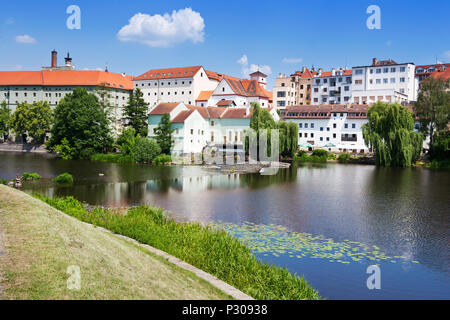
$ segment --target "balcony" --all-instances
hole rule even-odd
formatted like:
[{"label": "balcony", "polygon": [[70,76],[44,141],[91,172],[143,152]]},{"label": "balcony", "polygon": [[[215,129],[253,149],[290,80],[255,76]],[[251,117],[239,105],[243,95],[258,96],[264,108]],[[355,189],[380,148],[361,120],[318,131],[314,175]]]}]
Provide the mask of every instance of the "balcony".
[{"label": "balcony", "polygon": [[356,134],[352,134],[350,137],[348,134],[342,134],[341,137],[341,141],[350,142],[355,142],[357,141],[357,137]]}]

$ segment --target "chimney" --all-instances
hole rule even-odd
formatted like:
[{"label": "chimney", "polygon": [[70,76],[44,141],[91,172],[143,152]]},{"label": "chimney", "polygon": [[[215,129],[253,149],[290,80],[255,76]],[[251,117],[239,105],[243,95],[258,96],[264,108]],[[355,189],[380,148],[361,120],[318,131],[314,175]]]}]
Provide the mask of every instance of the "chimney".
[{"label": "chimney", "polygon": [[65,59],[65,66],[67,67],[71,67],[72,59],[71,57],[70,59],[70,54],[68,53],[66,58]]},{"label": "chimney", "polygon": [[306,67],[303,66],[302,69],[302,73],[306,72]]},{"label": "chimney", "polygon": [[324,69],[320,68],[318,70],[318,75],[320,76],[322,74],[322,70]]},{"label": "chimney", "polygon": [[55,50],[54,49],[51,53],[51,66],[52,68],[56,68],[57,66],[57,51]]},{"label": "chimney", "polygon": [[376,66],[378,61],[377,58],[373,58],[373,66]]},{"label": "chimney", "polygon": [[333,67],[331,72],[332,76],[335,76],[336,74],[336,69],[334,68]]}]

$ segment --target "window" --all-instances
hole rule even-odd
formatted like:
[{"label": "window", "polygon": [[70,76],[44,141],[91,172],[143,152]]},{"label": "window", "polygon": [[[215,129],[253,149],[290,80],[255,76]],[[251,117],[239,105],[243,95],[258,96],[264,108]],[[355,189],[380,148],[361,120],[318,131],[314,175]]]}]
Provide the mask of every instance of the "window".
[{"label": "window", "polygon": [[395,78],[391,78],[390,81],[390,83],[395,83]]},{"label": "window", "polygon": [[406,71],[406,67],[400,67],[400,72],[405,72]]},{"label": "window", "polygon": [[318,93],[316,92],[318,92],[318,88],[314,88],[314,92]]},{"label": "window", "polygon": [[308,133],[305,133],[305,138],[309,137],[308,136]]},{"label": "window", "polygon": [[277,93],[277,97],[286,97],[286,92],[284,91],[278,91]]},{"label": "window", "polygon": [[383,81],[384,84],[387,84],[388,83],[388,79],[386,78],[384,78]]},{"label": "window", "polygon": [[344,128],[346,128],[347,130],[348,126],[348,125],[347,122],[344,126]]},{"label": "window", "polygon": [[320,127],[320,131],[324,131],[324,128],[322,127]]},{"label": "window", "polygon": [[381,84],[381,79],[376,79],[376,84]]},{"label": "window", "polygon": [[380,68],[381,69],[376,69],[376,73],[379,74],[381,74],[382,69]]},{"label": "window", "polygon": [[396,72],[396,68],[394,67],[392,67],[391,70],[392,73]]},{"label": "window", "polygon": [[359,85],[362,84],[362,80],[355,80],[355,84]]},{"label": "window", "polygon": [[356,128],[356,124],[353,123],[352,126],[353,130],[354,129]]},{"label": "window", "polygon": [[314,133],[311,133],[311,138],[315,137],[314,136]]},{"label": "window", "polygon": [[334,133],[333,136],[333,138],[336,138],[336,133]]},{"label": "window", "polygon": [[299,138],[302,138],[302,133],[299,133]]},{"label": "window", "polygon": [[404,83],[405,82],[405,78],[403,77],[401,77],[400,80],[401,83]]},{"label": "window", "polygon": [[327,127],[327,131],[329,132],[330,131],[330,127]]},{"label": "window", "polygon": [[314,123],[311,123],[311,128],[314,128]]},{"label": "window", "polygon": [[362,75],[363,74],[363,70],[361,69],[357,69],[356,71],[355,69],[355,74],[358,75]]},{"label": "window", "polygon": [[305,123],[305,128],[308,128],[308,123]]},{"label": "window", "polygon": [[214,126],[214,121],[211,121],[211,126]]},{"label": "window", "polygon": [[349,86],[344,86],[344,91],[349,91]]},{"label": "window", "polygon": [[388,73],[389,72],[389,68],[384,68],[383,71],[383,73]]},{"label": "window", "polygon": [[333,128],[337,128],[337,126],[335,122],[333,125]]},{"label": "window", "polygon": [[303,128],[303,124],[301,123],[299,123],[299,127],[300,129]]},{"label": "window", "polygon": [[323,141],[323,137],[320,137],[320,141]]},{"label": "window", "polygon": [[190,131],[191,135],[195,134],[194,133],[194,130],[192,128]]}]

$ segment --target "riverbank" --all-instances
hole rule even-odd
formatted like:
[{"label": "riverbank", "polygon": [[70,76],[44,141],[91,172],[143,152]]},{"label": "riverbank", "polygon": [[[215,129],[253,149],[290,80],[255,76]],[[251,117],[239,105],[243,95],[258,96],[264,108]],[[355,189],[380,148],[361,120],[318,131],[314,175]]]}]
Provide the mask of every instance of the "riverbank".
[{"label": "riverbank", "polygon": [[213,275],[256,299],[267,300],[273,300],[284,299],[289,300],[320,299],[319,295],[303,278],[291,273],[287,270],[260,262],[250,253],[250,249],[244,245],[236,238],[210,225],[204,226],[198,223],[180,223],[168,218],[161,209],[145,206],[130,208],[125,211],[119,210],[98,208],[88,211],[83,204],[71,197],[54,199],[43,197],[39,198],[56,208],[82,221],[105,228],[113,232],[136,240],[168,253],[200,269]]},{"label": "riverbank", "polygon": [[46,154],[50,154],[48,150],[46,149],[44,145],[21,144],[12,143],[0,143],[0,152],[16,152],[31,153]]},{"label": "riverbank", "polygon": [[[230,299],[227,295],[197,276],[136,245],[93,226],[81,222],[18,190],[0,185],[0,299]],[[70,266],[80,267],[81,285],[80,290],[68,290],[67,281],[70,275],[66,272]]]}]

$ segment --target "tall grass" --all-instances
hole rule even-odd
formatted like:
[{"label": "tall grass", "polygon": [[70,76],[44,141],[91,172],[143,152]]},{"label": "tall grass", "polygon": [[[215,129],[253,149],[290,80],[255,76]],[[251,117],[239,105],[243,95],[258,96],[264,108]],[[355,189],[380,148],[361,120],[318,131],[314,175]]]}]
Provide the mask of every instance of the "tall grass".
[{"label": "tall grass", "polygon": [[85,210],[82,203],[71,197],[53,199],[35,195],[40,199],[54,207],[78,219],[110,230],[114,232],[134,239],[142,243],[146,243],[181,259],[213,275],[257,299],[287,299],[291,300],[310,299],[320,299],[319,295],[303,278],[291,273],[287,270],[260,262],[251,254],[249,248],[244,245],[236,238],[221,230],[195,223],[179,223],[167,217],[161,209],[144,206],[129,209],[125,215],[116,211],[97,208],[89,212]]},{"label": "tall grass", "polygon": [[73,183],[73,177],[71,174],[67,173],[63,173],[52,179],[53,182],[61,184],[69,184]]}]

